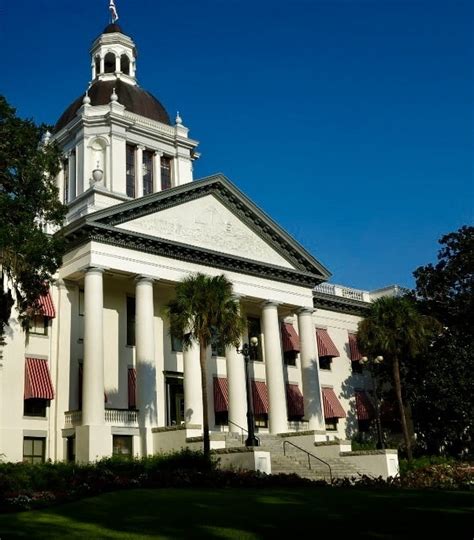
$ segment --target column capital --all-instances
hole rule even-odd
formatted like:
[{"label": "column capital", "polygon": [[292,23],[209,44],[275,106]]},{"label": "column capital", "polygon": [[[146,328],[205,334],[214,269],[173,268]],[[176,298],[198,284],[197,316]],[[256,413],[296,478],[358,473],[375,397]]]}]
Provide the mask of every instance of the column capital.
[{"label": "column capital", "polygon": [[263,309],[268,308],[274,307],[277,308],[281,303],[277,301],[269,299],[262,301],[261,305]]},{"label": "column capital", "polygon": [[156,150],[155,152],[154,150],[154,155],[158,157],[159,155],[160,159],[162,156],[163,158],[164,152],[160,150]]},{"label": "column capital", "polygon": [[107,270],[105,267],[95,266],[87,266],[82,269],[85,275],[86,274],[98,273],[102,274]]},{"label": "column capital", "polygon": [[296,312],[298,316],[299,315],[311,315],[316,311],[315,308],[307,306],[303,306],[303,307],[298,308]]},{"label": "column capital", "polygon": [[159,281],[159,279],[154,277],[143,274],[142,274],[135,276],[134,280],[136,283],[143,282],[147,282],[154,283],[155,281]]},{"label": "column capital", "polygon": [[140,144],[136,146],[137,149],[142,151],[146,150],[146,147]]}]

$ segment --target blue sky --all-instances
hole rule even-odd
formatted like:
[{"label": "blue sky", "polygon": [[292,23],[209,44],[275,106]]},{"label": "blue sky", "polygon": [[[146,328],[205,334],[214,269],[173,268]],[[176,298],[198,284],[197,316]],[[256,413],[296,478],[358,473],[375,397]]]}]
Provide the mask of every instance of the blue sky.
[{"label": "blue sky", "polygon": [[[411,287],[414,268],[435,260],[438,237],[473,221],[473,191],[474,2],[450,0],[203,0],[116,0],[123,31],[133,37],[139,50],[138,75],[140,85],[158,97],[173,117],[178,108],[193,137],[199,140],[202,157],[195,165],[196,178],[221,171],[231,180],[331,270],[334,282],[370,289],[393,283]],[[33,117],[38,122],[54,123],[69,103],[85,90],[90,77],[89,45],[108,23],[108,0],[0,0],[0,37],[3,50],[0,89],[21,116]]]}]

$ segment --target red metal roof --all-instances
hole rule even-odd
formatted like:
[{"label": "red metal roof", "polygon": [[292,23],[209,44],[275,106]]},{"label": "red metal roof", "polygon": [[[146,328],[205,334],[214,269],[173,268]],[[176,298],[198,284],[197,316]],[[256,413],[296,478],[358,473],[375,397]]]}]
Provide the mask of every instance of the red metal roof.
[{"label": "red metal roof", "polygon": [[300,348],[299,337],[291,323],[281,323],[281,331],[283,351],[286,352],[300,352]]},{"label": "red metal roof", "polygon": [[132,367],[133,368],[128,368],[128,402],[129,408],[136,408],[136,369]]},{"label": "red metal roof", "polygon": [[297,384],[287,384],[286,391],[287,398],[288,414],[290,416],[304,416],[304,399],[302,394]]},{"label": "red metal roof", "polygon": [[357,341],[357,337],[356,334],[354,334],[348,333],[349,343],[350,357],[352,361],[359,361],[362,359],[362,355],[359,350]]},{"label": "red metal roof", "polygon": [[374,418],[374,408],[365,390],[355,390],[356,405],[356,409],[358,420],[369,420]]},{"label": "red metal roof", "polygon": [[322,388],[323,405],[324,411],[324,415],[326,419],[331,418],[343,418],[347,416],[342,406],[332,388]]},{"label": "red metal roof", "polygon": [[318,353],[319,357],[323,357],[327,356],[332,357],[338,357],[340,356],[339,352],[333,342],[328,333],[327,329],[316,329],[316,336],[318,349]]},{"label": "red metal roof", "polygon": [[214,408],[215,412],[227,412],[228,410],[229,397],[228,388],[228,383],[227,378],[214,377],[213,381],[214,395]]},{"label": "red metal roof", "polygon": [[24,399],[30,399],[35,398],[51,400],[54,399],[54,391],[48,366],[47,360],[34,358],[25,358],[25,372],[24,395]]},{"label": "red metal roof", "polygon": [[255,414],[267,414],[269,410],[269,405],[268,390],[265,382],[252,380],[252,388],[253,408]]}]

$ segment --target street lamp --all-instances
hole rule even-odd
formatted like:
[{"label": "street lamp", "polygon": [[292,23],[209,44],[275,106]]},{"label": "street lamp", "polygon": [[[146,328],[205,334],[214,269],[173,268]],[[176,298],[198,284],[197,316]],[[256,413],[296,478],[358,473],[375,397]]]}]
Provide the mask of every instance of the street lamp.
[{"label": "street lamp", "polygon": [[255,351],[257,349],[259,342],[257,337],[250,337],[250,344],[244,343],[241,350],[237,349],[237,353],[244,355],[246,382],[247,404],[247,424],[248,436],[245,442],[247,447],[252,447],[259,446],[259,441],[255,435],[255,428],[254,417],[253,400],[250,375],[249,367],[251,350]]},{"label": "street lamp", "polygon": [[374,358],[370,359],[366,356],[362,357],[360,362],[363,367],[367,368],[370,373],[373,391],[375,407],[376,422],[377,434],[377,449],[383,449],[385,448],[380,417],[380,403],[378,395],[377,382],[376,378],[374,374],[374,366],[379,364],[383,362],[383,356],[379,355]]}]

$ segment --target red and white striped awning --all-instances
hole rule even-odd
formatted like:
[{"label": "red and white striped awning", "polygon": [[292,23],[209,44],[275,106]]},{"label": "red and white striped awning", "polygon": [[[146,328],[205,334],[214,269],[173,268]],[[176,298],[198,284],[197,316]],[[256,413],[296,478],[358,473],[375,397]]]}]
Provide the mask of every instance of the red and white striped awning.
[{"label": "red and white striped awning", "polygon": [[362,355],[359,350],[357,341],[357,337],[356,334],[354,334],[348,333],[349,343],[350,357],[352,361],[359,361],[362,359]]},{"label": "red and white striped awning", "polygon": [[286,391],[287,400],[288,416],[304,416],[304,399],[302,394],[299,388],[298,384],[287,384],[286,388],[287,392]]},{"label": "red and white striped awning", "polygon": [[128,368],[128,404],[129,408],[136,408],[136,369],[133,367]]},{"label": "red and white striped awning", "polygon": [[333,418],[343,418],[347,416],[341,404],[335,394],[332,388],[323,387],[322,392],[324,415],[326,419]]},{"label": "red and white striped awning", "polygon": [[286,352],[300,352],[300,348],[299,337],[291,323],[281,323],[281,332],[283,351]]},{"label": "red and white striped awning", "polygon": [[213,381],[214,397],[214,408],[215,412],[227,412],[228,410],[229,397],[228,390],[228,383],[227,378],[218,377],[214,377]]},{"label": "red and white striped awning", "polygon": [[340,356],[339,352],[333,342],[328,333],[327,329],[316,329],[316,335],[318,351],[318,357],[338,357]]},{"label": "red and white striped awning", "polygon": [[252,380],[252,388],[253,408],[255,414],[267,414],[269,411],[269,405],[268,390],[265,382]]},{"label": "red and white striped awning", "polygon": [[35,358],[25,358],[25,365],[24,399],[30,399],[34,398],[51,400],[54,399],[54,391],[48,366],[47,360]]},{"label": "red and white striped awning", "polygon": [[374,408],[365,390],[355,390],[356,405],[356,409],[358,420],[371,420],[374,416]]},{"label": "red and white striped awning", "polygon": [[44,294],[39,297],[37,303],[37,308],[36,312],[41,315],[45,317],[51,318],[55,318],[56,314],[54,305],[51,294],[51,290],[50,289]]}]

